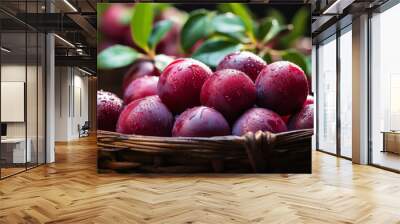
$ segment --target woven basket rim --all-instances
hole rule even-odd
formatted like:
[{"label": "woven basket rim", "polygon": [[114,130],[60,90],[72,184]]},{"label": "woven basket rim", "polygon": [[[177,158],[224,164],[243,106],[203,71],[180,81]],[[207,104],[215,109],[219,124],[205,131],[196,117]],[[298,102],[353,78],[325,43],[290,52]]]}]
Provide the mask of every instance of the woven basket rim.
[{"label": "woven basket rim", "polygon": [[[271,162],[271,155],[275,153],[293,156],[304,155],[312,150],[307,142],[311,142],[311,137],[313,134],[313,129],[304,129],[274,134],[274,133],[259,131],[255,133],[249,132],[242,136],[235,136],[231,135],[227,136],[208,137],[165,137],[134,135],[129,135],[100,130],[98,131],[97,142],[100,151],[107,155],[119,152],[123,153],[127,150],[138,153],[143,153],[152,157],[155,162],[155,167],[162,168],[161,162],[156,161],[163,161],[164,156],[172,158],[177,157],[187,158],[189,162],[185,165],[190,166],[190,158],[195,158],[209,161],[213,163],[217,161],[217,164],[225,160],[248,161],[254,172],[265,172]],[[125,167],[126,164],[117,164],[111,163],[115,166],[120,166]],[[111,161],[115,159],[107,157]],[[133,165],[137,166],[136,161]]]},{"label": "woven basket rim", "polygon": [[[148,139],[153,140],[168,140],[175,141],[179,142],[179,140],[186,141],[184,142],[191,141],[210,141],[214,140],[218,141],[235,140],[239,140],[243,139],[246,135],[250,134],[254,134],[256,133],[249,132],[242,136],[228,135],[224,136],[202,137],[170,137],[152,136],[142,135],[128,134],[124,134],[116,132],[110,131],[101,130],[97,130],[97,137],[102,137],[100,136],[104,135],[104,137],[109,136],[117,136],[122,139],[136,138],[140,138],[144,140]],[[294,130],[285,132],[277,133],[273,133],[266,131],[262,133],[268,133],[277,137],[280,136],[285,135],[289,135],[302,134],[306,137],[308,136],[312,136],[314,133],[314,129],[301,129],[297,130]]]}]

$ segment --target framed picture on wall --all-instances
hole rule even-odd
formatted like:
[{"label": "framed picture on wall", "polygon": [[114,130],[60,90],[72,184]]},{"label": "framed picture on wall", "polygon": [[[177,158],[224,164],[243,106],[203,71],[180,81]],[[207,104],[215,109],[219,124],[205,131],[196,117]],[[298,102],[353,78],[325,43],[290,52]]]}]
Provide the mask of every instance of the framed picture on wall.
[{"label": "framed picture on wall", "polygon": [[24,122],[25,106],[25,82],[15,82],[17,81],[10,82],[6,81],[2,81],[1,84],[1,122]]},{"label": "framed picture on wall", "polygon": [[311,68],[310,5],[296,5],[229,3],[142,3],[116,4],[102,3],[98,6],[98,54],[97,58],[98,76],[97,115],[98,123],[98,167],[100,171],[110,170],[128,172],[179,173],[204,172],[311,173],[311,136],[313,132],[313,99],[311,95]]}]

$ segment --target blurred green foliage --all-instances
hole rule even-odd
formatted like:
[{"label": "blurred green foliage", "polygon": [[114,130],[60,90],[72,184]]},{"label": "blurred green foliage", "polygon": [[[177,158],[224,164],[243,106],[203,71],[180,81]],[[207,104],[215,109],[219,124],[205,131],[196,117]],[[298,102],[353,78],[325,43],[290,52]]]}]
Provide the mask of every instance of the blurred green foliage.
[{"label": "blurred green foliage", "polygon": [[[209,10],[201,9],[190,12],[180,31],[180,46],[183,54],[188,57],[192,57],[203,62],[214,69],[222,58],[233,51],[242,50],[252,51],[260,56],[268,63],[279,60],[287,60],[295,63],[304,70],[307,74],[311,74],[311,60],[309,54],[296,48],[296,43],[306,35],[310,27],[310,10],[306,7],[300,8],[289,23],[280,11],[273,8],[267,10],[264,18],[256,18],[245,4],[235,3],[218,4],[216,10]],[[130,24],[133,41],[145,54],[141,54],[133,48],[128,49],[118,46],[114,49],[99,53],[98,64],[100,69],[111,69],[121,66],[126,66],[127,62],[141,58],[151,58],[162,69],[171,58],[166,55],[156,56],[156,47],[174,25],[169,20],[154,22],[155,17],[174,5],[164,3],[136,3],[132,10]],[[97,4],[99,19],[108,5],[104,4]],[[122,62],[109,63],[109,57],[116,57],[117,51]]]},{"label": "blurred green foliage", "polygon": [[127,46],[119,45],[115,45],[113,46],[108,48],[100,52],[97,57],[97,68],[102,69],[113,69],[117,68],[124,67],[131,64],[136,60],[142,56],[142,55],[135,50]]},{"label": "blurred green foliage", "polygon": [[140,3],[135,6],[135,9],[132,17],[131,26],[131,34],[135,43],[145,51],[149,53],[150,49],[149,44],[148,44],[150,36],[152,32],[152,28],[153,20],[154,16],[153,5],[152,3]]},{"label": "blurred green foliage", "polygon": [[280,41],[281,46],[286,47],[288,47],[292,45],[295,40],[305,35],[307,30],[308,30],[311,22],[310,13],[308,9],[306,8],[302,8],[298,10],[298,11],[294,16],[291,23],[293,27],[293,30],[287,35],[283,37]]}]

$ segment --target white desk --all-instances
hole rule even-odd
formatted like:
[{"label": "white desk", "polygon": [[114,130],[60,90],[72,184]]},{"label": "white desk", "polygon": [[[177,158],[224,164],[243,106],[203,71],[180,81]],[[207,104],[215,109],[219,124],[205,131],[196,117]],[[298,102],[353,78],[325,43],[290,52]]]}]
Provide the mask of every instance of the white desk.
[{"label": "white desk", "polygon": [[[31,148],[32,142],[30,138],[27,138],[27,140],[25,143],[25,138],[6,138],[2,137],[1,142],[2,151],[8,151],[12,150],[12,161],[8,161],[14,163],[20,163],[31,162]],[[26,149],[26,153],[25,150],[25,146],[26,142],[28,143]]]}]

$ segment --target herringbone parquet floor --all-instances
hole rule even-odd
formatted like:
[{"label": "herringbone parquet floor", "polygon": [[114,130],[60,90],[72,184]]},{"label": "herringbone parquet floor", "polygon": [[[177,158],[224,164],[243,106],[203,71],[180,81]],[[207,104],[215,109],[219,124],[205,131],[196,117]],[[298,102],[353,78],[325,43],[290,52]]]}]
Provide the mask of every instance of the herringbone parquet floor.
[{"label": "herringbone parquet floor", "polygon": [[182,223],[210,223],[214,224],[237,223],[366,223],[376,224],[400,223],[400,175],[375,168],[366,166],[353,165],[348,161],[317,152],[313,154],[313,175],[307,175],[139,175],[97,174],[95,166],[96,156],[95,143],[93,137],[77,142],[57,145],[57,163],[40,167],[22,174],[0,181],[0,223],[12,224],[17,223],[155,223],[177,224]]}]

